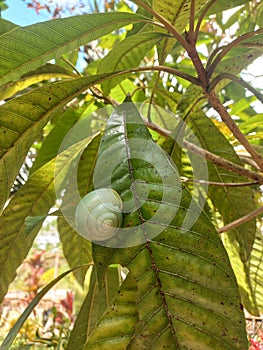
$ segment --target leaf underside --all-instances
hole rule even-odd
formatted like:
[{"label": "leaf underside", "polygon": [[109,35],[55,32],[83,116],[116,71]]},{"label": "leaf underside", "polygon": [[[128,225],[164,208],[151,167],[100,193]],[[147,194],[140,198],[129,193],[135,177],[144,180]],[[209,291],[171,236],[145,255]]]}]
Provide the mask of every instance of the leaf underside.
[{"label": "leaf underside", "polygon": [[144,17],[131,13],[115,12],[109,13],[99,13],[82,15],[38,23],[24,27],[17,27],[7,32],[0,36],[0,54],[1,58],[0,77],[0,81],[1,85],[17,79],[26,73],[32,71],[46,63],[51,59],[60,57],[65,53],[77,49],[81,46],[99,38],[131,23],[148,21]]}]

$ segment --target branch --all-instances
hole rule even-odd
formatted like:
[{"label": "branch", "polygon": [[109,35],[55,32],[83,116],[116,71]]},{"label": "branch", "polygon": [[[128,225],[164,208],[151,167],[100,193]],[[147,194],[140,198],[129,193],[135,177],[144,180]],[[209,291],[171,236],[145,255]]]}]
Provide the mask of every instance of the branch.
[{"label": "branch", "polygon": [[[210,152],[191,143],[185,140],[182,145],[188,150],[193,153],[201,156],[210,161],[216,165],[242,176],[246,177],[253,180],[259,184],[263,184],[263,175],[245,168],[239,165],[225,159]],[[161,127],[154,123],[148,121],[144,119],[147,126],[151,129],[157,132],[161,135],[165,137],[171,137],[171,132]]]},{"label": "branch", "polygon": [[214,59],[214,57],[219,53],[217,52],[221,52],[222,51],[224,47],[216,47],[218,48],[214,49],[210,55],[207,60],[206,68],[207,72],[208,72],[211,65]]},{"label": "branch", "polygon": [[260,174],[256,172],[254,172],[232,162],[218,156],[193,144],[187,141],[183,142],[184,147],[193,153],[201,156],[205,158],[218,166],[219,166],[237,174],[244,176],[253,180],[259,183],[259,184],[263,184],[263,175]]},{"label": "branch", "polygon": [[228,231],[237,227],[255,218],[263,213],[263,207],[261,207],[257,209],[242,217],[222,227],[217,230],[219,234]]},{"label": "branch", "polygon": [[152,106],[155,95],[155,92],[158,86],[160,77],[160,72],[158,72],[158,75],[154,82],[154,86],[153,86],[150,98],[148,110],[148,120],[150,123],[151,119],[151,106]]},{"label": "branch", "polygon": [[61,56],[60,59],[70,66],[71,69],[76,72],[77,75],[82,76],[82,75],[78,70],[73,63],[72,63],[67,59],[65,57]]},{"label": "branch", "polygon": [[263,103],[263,96],[260,92],[245,81],[243,79],[229,73],[224,73],[220,74],[214,78],[209,87],[209,88],[208,92],[214,89],[216,86],[221,80],[226,79],[234,81],[241,85],[248,90],[254,94],[258,99],[260,101]]},{"label": "branch", "polygon": [[191,0],[190,14],[189,21],[189,27],[188,40],[191,45],[195,45],[195,33],[194,29],[195,17],[195,0]]},{"label": "branch", "polygon": [[250,144],[238,127],[218,98],[214,91],[209,92],[211,93],[206,93],[207,98],[208,100],[211,104],[214,109],[218,112],[220,116],[223,121],[231,131],[235,137],[245,148],[252,157],[259,167],[262,172],[263,170],[263,159],[261,155],[257,153],[255,149]]}]

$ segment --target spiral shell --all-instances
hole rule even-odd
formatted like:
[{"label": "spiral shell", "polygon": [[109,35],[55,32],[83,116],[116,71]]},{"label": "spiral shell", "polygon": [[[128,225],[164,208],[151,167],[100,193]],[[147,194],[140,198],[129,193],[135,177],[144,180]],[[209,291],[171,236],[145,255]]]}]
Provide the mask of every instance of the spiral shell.
[{"label": "spiral shell", "polygon": [[81,235],[92,241],[102,241],[107,240],[113,237],[120,227],[122,223],[122,202],[120,197],[116,191],[107,188],[103,188],[91,192],[84,196],[77,206],[75,214],[75,222],[77,229]]}]

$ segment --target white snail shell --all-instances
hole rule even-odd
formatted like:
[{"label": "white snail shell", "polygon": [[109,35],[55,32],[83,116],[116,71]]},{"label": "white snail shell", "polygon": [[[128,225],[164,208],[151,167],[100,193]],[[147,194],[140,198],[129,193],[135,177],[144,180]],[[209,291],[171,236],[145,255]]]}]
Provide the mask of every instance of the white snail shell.
[{"label": "white snail shell", "polygon": [[75,213],[75,222],[78,232],[86,238],[92,241],[102,241],[107,240],[113,237],[120,227],[122,222],[122,202],[120,197],[116,191],[108,188],[102,188],[91,192],[84,196],[77,206]]}]

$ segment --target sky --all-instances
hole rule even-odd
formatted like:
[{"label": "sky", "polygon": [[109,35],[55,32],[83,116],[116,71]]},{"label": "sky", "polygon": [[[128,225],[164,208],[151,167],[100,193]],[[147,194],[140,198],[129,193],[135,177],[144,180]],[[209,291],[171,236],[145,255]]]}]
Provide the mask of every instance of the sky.
[{"label": "sky", "polygon": [[24,26],[27,25],[33,24],[37,22],[48,20],[48,15],[44,15],[43,11],[42,10],[38,16],[33,9],[27,8],[27,5],[21,0],[7,0],[6,2],[9,7],[8,9],[2,12],[2,18],[3,18],[12,22],[18,25]]},{"label": "sky", "polygon": [[[6,3],[9,7],[8,9],[2,12],[2,18],[10,21],[16,24],[23,26],[33,24],[41,21],[45,21],[51,19],[47,11],[43,10],[40,11],[39,14],[36,14],[35,10],[27,7],[26,3],[31,1],[15,0],[7,0]],[[60,5],[72,7],[78,4],[80,0],[59,0],[56,2]],[[89,8],[90,1],[88,0],[86,2],[85,9]],[[48,1],[45,2],[48,3]]]}]

